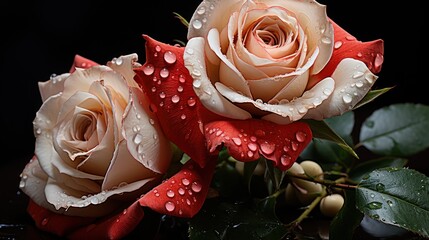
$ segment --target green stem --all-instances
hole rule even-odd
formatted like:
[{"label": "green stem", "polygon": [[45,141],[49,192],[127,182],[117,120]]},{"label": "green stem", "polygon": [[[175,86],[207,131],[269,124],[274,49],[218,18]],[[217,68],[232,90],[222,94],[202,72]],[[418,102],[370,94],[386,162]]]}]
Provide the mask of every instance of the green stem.
[{"label": "green stem", "polygon": [[299,225],[303,220],[307,218],[310,213],[317,207],[321,200],[321,199],[327,195],[327,192],[325,188],[323,188],[323,190],[319,196],[315,198],[312,202],[300,216],[295,220],[291,223],[293,228]]},{"label": "green stem", "polygon": [[356,185],[352,185],[346,184],[344,183],[346,179],[344,178],[340,178],[335,181],[329,180],[322,180],[308,177],[308,176],[304,174],[300,175],[289,173],[291,172],[286,172],[287,176],[304,180],[321,184],[325,186],[341,188],[342,189],[356,189],[357,187]]}]

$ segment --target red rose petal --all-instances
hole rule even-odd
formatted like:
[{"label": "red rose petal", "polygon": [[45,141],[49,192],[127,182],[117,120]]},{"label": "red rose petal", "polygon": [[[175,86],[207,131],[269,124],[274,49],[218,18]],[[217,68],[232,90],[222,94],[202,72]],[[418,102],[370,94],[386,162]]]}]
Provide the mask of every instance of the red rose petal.
[{"label": "red rose petal", "polygon": [[142,206],[146,206],[160,213],[180,217],[193,217],[201,208],[206,198],[214,171],[216,162],[214,158],[209,160],[204,168],[200,168],[200,166],[192,160],[188,161],[179,172],[143,196],[139,201]]},{"label": "red rose petal", "polygon": [[89,68],[93,66],[99,65],[99,64],[93,61],[83,57],[79,55],[75,55],[74,61],[72,66],[69,71],[71,73],[73,73],[76,69],[77,68],[85,68],[83,69]]},{"label": "red rose petal", "polygon": [[80,217],[68,216],[55,213],[42,207],[38,205],[30,199],[27,208],[27,210],[35,222],[35,225],[40,229],[48,232],[53,233],[59,236],[64,236],[77,229],[81,227],[89,224],[93,222],[95,218]]},{"label": "red rose petal", "polygon": [[144,214],[143,209],[137,201],[132,204],[132,205],[125,209],[121,212],[113,216],[104,218],[99,221],[95,222],[84,227],[79,229],[66,237],[72,239],[120,239],[126,236],[133,231],[143,218]]},{"label": "red rose petal", "polygon": [[359,41],[353,36],[347,32],[334,22],[331,19],[334,29],[334,50],[332,56],[330,60],[323,70],[311,79],[307,86],[307,90],[311,88],[321,80],[332,75],[332,74],[341,60],[345,58],[352,58],[364,62],[371,71],[375,74],[380,72],[384,58],[384,41],[380,39],[372,41],[367,42],[363,42]]},{"label": "red rose petal", "polygon": [[203,123],[200,117],[200,114],[204,115],[205,119],[214,114],[205,109],[194,92],[192,85],[193,80],[183,62],[183,47],[174,46],[159,42],[145,35],[144,36],[146,43],[146,62],[142,67],[135,69],[136,75],[135,79],[142,87],[151,102],[151,109],[157,116],[163,130],[167,137],[182,150],[203,167],[208,157],[208,153],[206,149],[204,137],[202,133],[202,127]]},{"label": "red rose petal", "polygon": [[275,166],[281,170],[286,170],[290,168],[300,154],[312,139],[312,133],[310,128],[306,123],[300,122],[296,122],[286,125],[280,125],[262,120],[253,119],[249,120],[215,121],[205,125],[205,133],[210,150],[213,151],[223,144],[226,146],[231,156],[240,161],[247,162],[257,160],[262,155],[266,158],[274,161]]}]

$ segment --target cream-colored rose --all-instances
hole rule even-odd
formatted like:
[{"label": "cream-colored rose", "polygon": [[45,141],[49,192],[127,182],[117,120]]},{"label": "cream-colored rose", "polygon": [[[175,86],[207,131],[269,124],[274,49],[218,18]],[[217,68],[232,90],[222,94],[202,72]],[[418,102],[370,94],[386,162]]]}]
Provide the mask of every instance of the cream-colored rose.
[{"label": "cream-colored rose", "polygon": [[[342,42],[334,42],[334,31],[345,32],[330,21],[326,13],[326,7],[312,0],[204,0],[193,14],[188,31],[188,41],[184,56],[186,66],[194,79],[193,86],[196,93],[206,108],[220,115],[235,119],[261,118],[281,124],[286,124],[303,118],[322,119],[338,115],[353,108],[367,93],[377,78],[362,61],[351,58],[351,54],[359,59],[359,53],[335,53],[334,49],[340,49]],[[330,61],[339,61],[338,65],[331,64],[328,68],[333,68],[333,73],[325,76],[324,69]],[[378,66],[382,63],[382,55],[377,54],[378,60],[373,64]],[[358,43],[352,36],[345,37]]]},{"label": "cream-colored rose", "polygon": [[48,81],[38,83],[43,103],[33,122],[36,140],[35,155],[22,172],[20,187],[37,204],[53,211],[69,215],[82,216],[102,216],[135,199],[153,186],[154,180],[158,180],[169,166],[171,157],[171,145],[165,138],[158,125],[141,90],[133,80],[133,68],[139,66],[136,53],[116,58],[107,64],[84,69],[77,68],[72,74],[67,73],[57,76]]}]

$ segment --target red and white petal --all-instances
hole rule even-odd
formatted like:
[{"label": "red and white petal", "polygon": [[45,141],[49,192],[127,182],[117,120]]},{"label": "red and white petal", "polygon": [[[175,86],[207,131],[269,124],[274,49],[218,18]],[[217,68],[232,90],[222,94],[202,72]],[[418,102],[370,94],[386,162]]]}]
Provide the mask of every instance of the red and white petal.
[{"label": "red and white petal", "polygon": [[164,182],[143,196],[139,201],[142,206],[146,206],[159,213],[173,216],[189,218],[194,216],[201,208],[206,198],[214,171],[216,163],[215,158],[209,158],[204,168],[202,168],[192,160],[188,161],[182,168],[180,171]]},{"label": "red and white petal", "polygon": [[130,100],[123,116],[122,135],[127,141],[127,146],[129,151],[133,158],[147,168],[158,173],[165,173],[169,167],[172,155],[172,151],[170,143],[165,137],[160,126],[155,114],[150,109],[150,103],[145,97],[140,89],[135,88],[131,88],[130,96]]},{"label": "red and white petal", "polygon": [[[368,92],[376,81],[378,77],[371,72],[363,62],[350,58],[346,58],[339,63],[332,76],[335,82],[335,88],[333,92],[321,105],[314,109],[308,110],[308,112],[303,118],[320,120],[340,115],[352,109]],[[313,88],[318,86],[318,84],[313,87]]]},{"label": "red and white petal", "polygon": [[223,145],[227,148],[231,156],[240,161],[247,162],[257,160],[261,155],[268,159],[273,161],[275,166],[282,170],[287,170],[296,160],[299,155],[302,151],[312,139],[312,133],[307,123],[297,122],[286,125],[280,125],[263,120],[251,119],[251,120],[214,121],[205,125],[205,134],[210,151],[214,151],[219,147]]},{"label": "red and white petal", "polygon": [[384,59],[384,41],[381,39],[376,40],[367,42],[363,42],[359,41],[353,36],[347,32],[334,22],[331,20],[335,32],[334,49],[332,56],[328,63],[322,71],[310,79],[307,89],[311,88],[313,86],[319,81],[323,79],[332,75],[337,66],[343,59],[348,58],[352,58],[364,62],[369,69],[375,74],[380,72]]},{"label": "red and white petal", "polygon": [[[195,93],[192,84],[193,80],[184,64],[183,59],[184,48],[170,45],[155,40],[147,36],[143,36],[146,40],[146,63],[140,68],[136,68],[136,80],[142,87],[150,102],[150,109],[157,117],[164,133],[169,140],[203,166],[207,160],[208,156],[201,128],[203,117],[208,119],[221,117],[216,115],[204,108]],[[167,62],[164,57],[167,57]]]}]

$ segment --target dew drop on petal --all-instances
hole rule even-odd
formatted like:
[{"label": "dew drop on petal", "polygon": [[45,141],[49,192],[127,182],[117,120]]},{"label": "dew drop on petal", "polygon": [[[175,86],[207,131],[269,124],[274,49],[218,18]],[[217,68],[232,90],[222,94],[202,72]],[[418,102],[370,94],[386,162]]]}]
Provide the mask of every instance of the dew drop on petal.
[{"label": "dew drop on petal", "polygon": [[134,141],[135,144],[140,144],[143,140],[143,136],[142,135],[137,133],[134,137],[133,141]]},{"label": "dew drop on petal", "polygon": [[164,54],[164,59],[166,63],[171,64],[175,63],[177,59],[176,55],[174,53],[170,51],[166,51]]},{"label": "dew drop on petal", "polygon": [[355,79],[362,77],[364,74],[364,73],[360,71],[356,71],[355,74],[354,72],[352,77]]},{"label": "dew drop on petal", "polygon": [[273,153],[275,149],[275,146],[272,144],[267,143],[269,142],[264,142],[260,144],[260,148],[263,153],[269,155]]},{"label": "dew drop on petal", "polygon": [[173,97],[172,95],[171,101],[174,103],[178,103],[180,101],[180,97],[178,95],[174,95]]},{"label": "dew drop on petal", "polygon": [[198,88],[201,86],[201,80],[197,80],[199,79],[193,81],[193,87]]},{"label": "dew drop on petal", "polygon": [[382,54],[378,53],[377,53],[375,57],[374,64],[374,66],[375,70],[379,70],[382,64],[383,64],[384,58]]},{"label": "dew drop on petal", "polygon": [[169,75],[169,70],[167,68],[163,68],[162,70],[161,68],[160,75],[162,78],[167,78]]},{"label": "dew drop on petal", "polygon": [[183,195],[182,196],[185,194],[185,190],[183,188],[179,188],[178,191],[179,195]]},{"label": "dew drop on petal", "polygon": [[306,135],[307,137],[306,133],[299,131],[298,131],[295,136],[298,142],[304,142],[306,139]]},{"label": "dew drop on petal", "polygon": [[46,225],[48,224],[49,220],[48,218],[44,218],[41,223],[41,225],[45,226]]},{"label": "dew drop on petal", "polygon": [[253,142],[249,142],[247,146],[248,146],[249,150],[254,151],[258,150],[257,149],[257,144]]},{"label": "dew drop on petal", "polygon": [[327,37],[324,37],[320,40],[324,43],[327,44],[331,44],[332,43],[331,39]]},{"label": "dew drop on petal", "polygon": [[190,182],[187,178],[183,178],[182,180],[182,184],[186,186],[187,186],[191,183]]},{"label": "dew drop on petal", "polygon": [[201,184],[197,182],[193,182],[191,187],[192,191],[196,192],[197,193],[201,191],[202,190],[202,186]]},{"label": "dew drop on petal", "polygon": [[195,106],[196,102],[196,100],[192,98],[189,98],[187,102],[188,106],[192,107]]},{"label": "dew drop on petal", "polygon": [[162,50],[160,46],[158,44],[155,48],[155,51],[160,52]]},{"label": "dew drop on petal", "polygon": [[336,41],[334,44],[334,48],[337,49],[339,49],[343,44],[343,42],[341,41]]},{"label": "dew drop on petal", "polygon": [[152,74],[153,74],[154,70],[154,66],[151,64],[147,64],[143,69],[144,74],[148,76]]},{"label": "dew drop on petal", "polygon": [[351,103],[352,101],[352,96],[350,94],[346,94],[342,96],[344,103]]},{"label": "dew drop on petal", "polygon": [[358,52],[357,55],[358,57],[362,57],[364,55],[360,52]]},{"label": "dew drop on petal", "polygon": [[193,21],[192,26],[196,29],[200,29],[202,26],[202,22],[199,20],[197,19]]},{"label": "dew drop on petal", "polygon": [[242,143],[241,139],[236,137],[232,138],[232,140],[234,143],[235,144],[238,146],[240,146]]},{"label": "dew drop on petal", "polygon": [[183,75],[180,75],[179,78],[179,82],[181,83],[185,83],[186,80]]},{"label": "dew drop on petal", "polygon": [[168,212],[170,212],[174,211],[175,207],[174,203],[170,201],[169,201],[165,203],[165,207]]},{"label": "dew drop on petal", "polygon": [[172,198],[176,195],[175,194],[172,190],[168,190],[166,194],[167,194],[168,197]]}]

